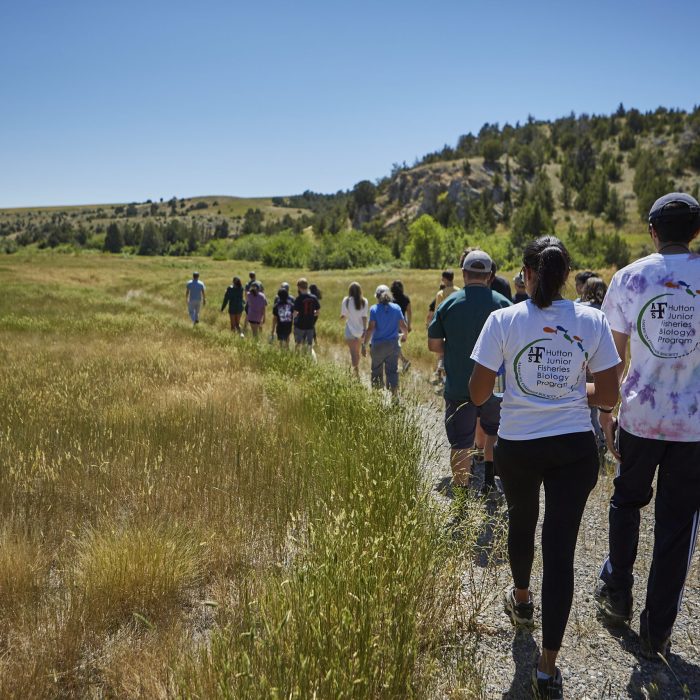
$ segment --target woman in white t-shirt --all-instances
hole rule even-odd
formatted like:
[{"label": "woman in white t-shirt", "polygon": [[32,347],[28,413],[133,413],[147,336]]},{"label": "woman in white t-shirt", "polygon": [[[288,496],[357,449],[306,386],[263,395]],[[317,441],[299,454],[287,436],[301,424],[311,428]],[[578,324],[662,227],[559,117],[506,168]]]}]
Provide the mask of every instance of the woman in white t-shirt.
[{"label": "woman in white t-shirt", "polygon": [[360,348],[366,332],[369,309],[368,300],[362,296],[361,286],[356,282],[352,282],[349,287],[348,294],[341,303],[341,319],[346,319],[345,330],[345,339],[349,347],[352,369],[356,376],[359,376]]},{"label": "woman in white t-shirt", "polygon": [[[545,485],[545,511],[542,535],[543,578],[542,583],[542,649],[535,680],[541,697],[562,698],[561,675],[555,664],[570,612],[574,586],[573,563],[577,536],[586,501],[598,478],[598,456],[588,406],[610,410],[618,400],[617,366],[620,361],[606,317],[599,310],[563,299],[561,293],[569,274],[570,260],[567,250],[556,237],[546,236],[529,243],[523,254],[525,284],[531,299],[490,314],[471,356],[476,363],[470,381],[470,399],[479,406],[491,396],[498,369],[505,363],[506,377],[494,466],[501,479],[509,509],[508,551],[514,584],[505,594],[504,608],[514,624],[532,626],[534,606],[529,586],[534,553],[541,485]],[[586,369],[592,371],[594,382],[586,384]]]}]

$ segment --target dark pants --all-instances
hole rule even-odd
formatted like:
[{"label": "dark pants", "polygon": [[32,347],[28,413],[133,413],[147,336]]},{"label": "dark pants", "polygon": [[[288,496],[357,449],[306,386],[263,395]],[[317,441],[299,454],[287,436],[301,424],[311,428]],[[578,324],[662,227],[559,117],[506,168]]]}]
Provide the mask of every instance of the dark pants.
[{"label": "dark pants", "polygon": [[509,516],[508,547],[511,569],[515,586],[521,589],[529,589],[531,571],[534,557],[535,533],[539,512],[540,487],[544,482],[545,494],[545,510],[542,534],[543,577],[542,584],[542,621],[543,647],[552,651],[560,648],[572,604],[574,584],[574,556],[580,523],[589,494],[597,482],[598,472],[597,446],[592,431],[521,441],[506,440],[499,437],[494,455],[507,500]]},{"label": "dark pants", "polygon": [[646,604],[642,616],[651,636],[660,640],[670,636],[682,599],[682,595],[697,538],[700,503],[700,442],[676,442],[642,438],[621,430],[619,444],[622,461],[614,485],[609,514],[609,553],[600,575],[613,592],[631,592],[634,579],[633,572],[639,541],[640,509],[650,503],[653,496],[652,484],[658,465],[659,469],[655,507],[655,536],[652,562],[648,579]]}]

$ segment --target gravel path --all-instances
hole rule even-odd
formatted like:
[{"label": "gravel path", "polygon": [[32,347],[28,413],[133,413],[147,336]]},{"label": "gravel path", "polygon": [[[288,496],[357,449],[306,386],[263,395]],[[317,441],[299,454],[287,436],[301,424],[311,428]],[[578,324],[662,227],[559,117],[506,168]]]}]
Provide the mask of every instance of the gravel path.
[{"label": "gravel path", "polygon": [[[598,570],[607,551],[607,511],[612,488],[612,474],[602,474],[584,512],[575,561],[575,590],[573,606],[559,659],[566,697],[572,700],[611,698],[690,698],[700,700],[700,569],[696,554],[686,588],[683,605],[674,629],[673,646],[667,663],[647,661],[638,654],[638,616],[644,601],[646,580],[653,543],[653,509],[649,507],[643,510],[639,554],[636,567],[635,614],[631,628],[615,636],[597,621],[592,593],[596,582]],[[483,698],[530,698],[529,681],[532,667],[538,655],[541,641],[539,628],[532,634],[514,631],[502,610],[501,593],[511,582],[509,568],[504,553],[504,505],[493,503],[489,509],[493,515],[485,514],[484,528],[474,562],[464,574],[463,589],[466,614],[476,611],[476,618],[470,628],[470,639],[464,641],[476,647],[476,665],[483,668]],[[415,408],[426,438],[425,470],[439,506],[448,509],[450,499],[441,492],[449,481],[449,449],[445,439],[440,405],[437,400]],[[541,578],[541,563],[538,545],[532,584],[536,602],[536,620],[539,616],[538,596]]]}]

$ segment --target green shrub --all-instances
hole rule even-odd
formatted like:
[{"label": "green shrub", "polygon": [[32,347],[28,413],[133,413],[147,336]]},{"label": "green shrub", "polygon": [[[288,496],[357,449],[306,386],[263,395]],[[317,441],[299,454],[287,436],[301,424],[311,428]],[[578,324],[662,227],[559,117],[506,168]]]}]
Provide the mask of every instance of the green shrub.
[{"label": "green shrub", "polygon": [[305,236],[287,232],[283,232],[270,237],[264,247],[262,253],[262,262],[266,265],[273,267],[307,267],[312,251],[312,244]]},{"label": "green shrub", "polygon": [[311,254],[309,264],[312,270],[329,269],[347,269],[387,263],[391,261],[393,257],[389,249],[367,234],[353,230],[341,232],[335,235],[325,235],[321,242]]}]

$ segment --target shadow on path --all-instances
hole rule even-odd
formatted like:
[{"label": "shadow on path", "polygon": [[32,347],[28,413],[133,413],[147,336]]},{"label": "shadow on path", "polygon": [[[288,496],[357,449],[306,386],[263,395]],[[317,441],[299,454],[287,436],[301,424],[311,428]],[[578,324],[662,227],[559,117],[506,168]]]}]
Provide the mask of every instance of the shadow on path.
[{"label": "shadow on path", "polygon": [[512,645],[512,652],[515,668],[515,672],[509,689],[502,694],[502,700],[523,700],[532,698],[532,670],[539,656],[539,650],[531,632],[524,629],[516,629]]}]

